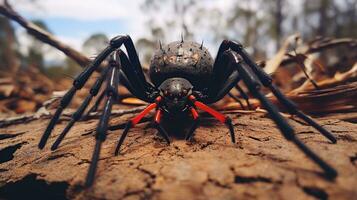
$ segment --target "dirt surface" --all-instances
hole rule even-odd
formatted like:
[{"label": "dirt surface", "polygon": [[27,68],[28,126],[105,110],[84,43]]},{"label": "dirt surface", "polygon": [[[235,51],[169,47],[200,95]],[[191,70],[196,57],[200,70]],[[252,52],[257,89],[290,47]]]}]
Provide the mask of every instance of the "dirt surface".
[{"label": "dirt surface", "polygon": [[338,144],[331,144],[314,129],[296,120],[288,120],[297,130],[298,137],[338,170],[339,175],[334,182],[323,177],[321,169],[305,157],[295,146],[284,139],[272,121],[263,113],[253,113],[232,112],[228,114],[234,121],[237,143],[231,144],[227,128],[209,117],[204,117],[193,142],[186,142],[183,138],[190,121],[179,122],[166,120],[166,124],[174,124],[174,126],[166,127],[172,135],[172,143],[169,147],[157,134],[157,131],[146,121],[133,128],[123,146],[121,155],[114,156],[114,149],[125,122],[135,114],[127,114],[111,119],[111,129],[117,129],[109,131],[107,139],[103,145],[95,182],[92,188],[86,189],[82,187],[90,161],[95,141],[93,135],[97,123],[96,119],[77,123],[58,149],[52,152],[48,149],[68,121],[67,119],[61,120],[45,149],[41,151],[36,147],[49,119],[40,119],[0,128],[0,199],[12,199],[22,197],[33,199],[185,199],[357,199],[357,125],[332,118],[317,120],[325,127],[333,132],[338,138]]}]

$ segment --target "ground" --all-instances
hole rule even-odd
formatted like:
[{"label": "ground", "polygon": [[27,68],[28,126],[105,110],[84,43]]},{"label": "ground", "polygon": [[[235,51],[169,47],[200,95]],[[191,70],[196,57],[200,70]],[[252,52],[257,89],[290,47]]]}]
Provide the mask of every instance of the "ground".
[{"label": "ground", "polygon": [[329,163],[336,168],[339,174],[335,180],[330,180],[324,177],[320,168],[304,156],[293,144],[286,141],[266,114],[259,112],[226,112],[233,120],[237,143],[231,144],[228,130],[224,125],[207,116],[202,118],[202,122],[197,131],[193,142],[187,142],[182,139],[190,121],[173,122],[168,119],[164,122],[172,137],[172,144],[167,146],[147,120],[133,128],[123,146],[121,155],[114,157],[114,149],[126,121],[132,117],[135,113],[113,116],[108,137],[103,145],[95,182],[91,188],[85,189],[81,186],[85,179],[95,141],[93,136],[96,126],[97,118],[77,123],[57,150],[52,152],[48,149],[68,121],[67,117],[62,119],[44,150],[39,150],[36,145],[48,122],[48,117],[33,120],[25,123],[3,124],[0,130],[0,199],[10,199],[28,197],[32,199],[183,199],[351,199],[357,199],[357,124],[341,121],[332,117],[317,120],[326,128],[332,131],[338,139],[337,144],[332,144],[315,130],[294,118],[288,120],[296,130],[298,137]]}]

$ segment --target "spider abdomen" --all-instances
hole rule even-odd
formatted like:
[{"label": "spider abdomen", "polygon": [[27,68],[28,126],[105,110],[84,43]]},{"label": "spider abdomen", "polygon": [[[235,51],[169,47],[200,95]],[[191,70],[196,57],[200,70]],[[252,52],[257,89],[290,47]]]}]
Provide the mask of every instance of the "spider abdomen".
[{"label": "spider abdomen", "polygon": [[168,44],[157,50],[152,58],[150,66],[150,78],[153,83],[158,86],[164,81],[169,78],[175,77],[179,77],[184,78],[188,80],[192,83],[195,88],[201,89],[207,86],[208,83],[212,74],[213,65],[213,61],[212,57],[206,48],[199,44],[194,42],[180,41],[176,41]]}]

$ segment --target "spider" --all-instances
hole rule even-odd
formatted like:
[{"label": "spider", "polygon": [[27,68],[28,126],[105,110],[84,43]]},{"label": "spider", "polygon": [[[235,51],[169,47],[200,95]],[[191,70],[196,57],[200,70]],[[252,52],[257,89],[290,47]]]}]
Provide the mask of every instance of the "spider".
[{"label": "spider", "polygon": [[[297,116],[316,129],[333,143],[336,143],[336,138],[328,131],[298,109],[292,101],[285,97],[272,81],[272,78],[255,63],[240,43],[226,39],[221,43],[215,61],[203,44],[181,40],[164,45],[160,44],[152,58],[149,71],[151,82],[146,81],[135,47],[129,35],[123,35],[112,38],[109,44],[93,61],[87,68],[76,77],[72,86],[62,98],[60,104],[49,123],[39,143],[39,148],[43,149],[62,112],[69,104],[76,92],[82,88],[89,78],[102,62],[109,57],[108,66],[103,70],[90,90],[89,94],[80,106],[72,116],[69,122],[50,149],[55,150],[73,125],[80,119],[92,99],[98,94],[103,82],[107,81],[106,88],[97,100],[96,105],[106,96],[106,101],[97,127],[95,136],[96,142],[85,183],[88,187],[93,184],[102,142],[106,141],[106,136],[113,103],[119,98],[118,89],[119,80],[133,95],[149,104],[144,110],[127,123],[116,148],[115,153],[117,155],[130,129],[140,122],[151,110],[156,110],[154,122],[159,133],[169,145],[170,141],[168,134],[160,124],[161,116],[166,115],[175,116],[185,114],[191,114],[194,121],[186,137],[188,141],[194,136],[194,132],[198,125],[199,116],[197,108],[207,112],[222,123],[226,124],[229,129],[231,140],[235,144],[234,128],[230,118],[211,108],[207,104],[215,103],[229,93],[232,88],[237,88],[243,96],[247,96],[237,84],[242,80],[252,95],[259,100],[277,126],[284,137],[296,145],[304,154],[318,165],[324,172],[326,177],[334,179],[337,175],[337,171],[322,159],[296,137],[294,130],[279,112],[279,111],[260,91],[262,85],[268,88],[285,107],[290,114]],[[126,49],[127,54],[121,50],[122,46]]]}]

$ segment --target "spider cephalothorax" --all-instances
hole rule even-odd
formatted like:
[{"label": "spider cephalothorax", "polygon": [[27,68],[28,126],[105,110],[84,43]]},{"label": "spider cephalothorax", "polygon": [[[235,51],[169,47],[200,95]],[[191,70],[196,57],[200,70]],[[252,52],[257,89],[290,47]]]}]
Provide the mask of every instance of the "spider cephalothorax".
[{"label": "spider cephalothorax", "polygon": [[[235,143],[234,128],[230,118],[207,106],[223,98],[232,88],[236,88],[248,102],[248,95],[238,86],[238,82],[242,80],[252,95],[259,100],[286,139],[294,143],[308,157],[323,169],[327,177],[332,178],[337,176],[337,171],[324,161],[296,137],[294,130],[279,112],[277,108],[260,92],[261,85],[270,89],[275,96],[286,108],[289,113],[297,116],[316,129],[333,143],[337,143],[335,137],[328,131],[298,109],[292,101],[285,97],[273,83],[272,78],[261,69],[250,57],[241,44],[225,39],[220,46],[216,57],[214,61],[206,48],[201,44],[193,42],[179,41],[160,46],[153,56],[150,66],[150,75],[151,83],[146,80],[132,40],[129,36],[117,36],[111,40],[110,45],[99,54],[96,58],[73,82],[73,86],[62,98],[59,106],[44,133],[39,144],[39,148],[43,149],[64,108],[66,108],[77,91],[82,88],[92,74],[105,59],[110,56],[108,67],[104,69],[79,108],[72,116],[71,120],[52,146],[52,150],[57,149],[59,145],[72,126],[80,119],[90,102],[98,93],[104,81],[108,82],[107,87],[99,96],[95,104],[88,112],[95,110],[102,99],[106,97],[103,113],[98,124],[96,134],[96,143],[86,181],[86,186],[90,186],[93,182],[99,156],[101,145],[105,140],[108,127],[108,123],[113,103],[119,96],[117,88],[119,83],[123,84],[133,95],[149,104],[143,111],[127,123],[123,133],[120,137],[115,153],[117,155],[131,127],[135,126],[146,115],[152,110],[156,110],[154,122],[161,136],[170,144],[170,140],[168,134],[160,124],[162,115],[181,115],[185,113],[191,113],[194,123],[186,136],[187,140],[191,139],[198,124],[199,114],[197,108],[207,112],[221,122],[226,124],[229,129],[232,142]],[[126,48],[127,54],[120,49],[123,44]]]},{"label": "spider cephalothorax", "polygon": [[185,111],[188,107],[188,99],[190,94],[191,96],[193,87],[191,83],[186,79],[178,77],[174,78],[169,78],[162,82],[159,87],[158,87],[160,91],[160,95],[163,97],[162,104],[162,108],[168,113],[174,114],[179,113]]}]

